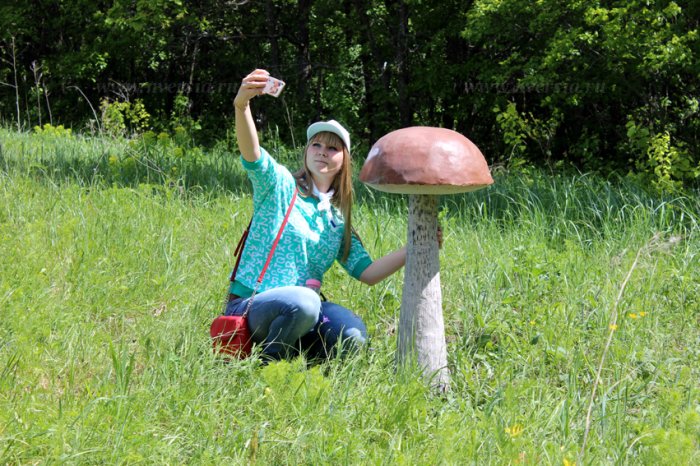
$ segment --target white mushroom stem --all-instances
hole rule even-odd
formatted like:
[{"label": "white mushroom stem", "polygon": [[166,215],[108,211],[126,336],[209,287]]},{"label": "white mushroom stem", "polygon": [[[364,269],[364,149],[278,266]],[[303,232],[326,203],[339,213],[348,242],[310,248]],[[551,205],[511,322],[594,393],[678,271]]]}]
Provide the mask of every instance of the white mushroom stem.
[{"label": "white mushroom stem", "polygon": [[409,200],[408,245],[399,326],[397,363],[400,367],[417,363],[426,379],[434,386],[443,391],[448,389],[450,376],[447,366],[447,357],[443,318],[439,269],[439,250],[437,238],[438,196],[412,194]]}]

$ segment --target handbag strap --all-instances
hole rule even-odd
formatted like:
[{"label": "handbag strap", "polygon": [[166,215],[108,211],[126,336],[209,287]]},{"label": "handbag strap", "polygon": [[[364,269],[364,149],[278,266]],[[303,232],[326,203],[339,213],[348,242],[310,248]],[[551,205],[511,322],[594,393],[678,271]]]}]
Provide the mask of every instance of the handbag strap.
[{"label": "handbag strap", "polygon": [[259,285],[261,284],[272,258],[275,250],[278,244],[284,229],[287,223],[297,196],[298,190],[295,188],[289,207],[288,207],[281,225],[280,228],[272,245],[265,264],[257,281],[256,289],[254,289],[254,293]]},{"label": "handbag strap", "polygon": [[[252,304],[253,299],[257,292],[262,282],[283,232],[287,223],[298,194],[298,189],[295,188],[291,201],[287,209],[281,225],[273,242],[266,261],[258,278],[252,293],[250,297],[245,311],[243,315],[245,317],[248,313]],[[240,262],[244,246],[248,236],[250,227],[252,223],[252,218],[251,221],[246,229],[237,246],[234,255],[237,255],[237,259],[232,273],[230,277],[232,283],[235,279],[236,273]]]},{"label": "handbag strap", "polygon": [[252,218],[243,234],[238,243],[234,252],[234,256],[236,257],[236,261],[232,272],[230,276],[229,281],[231,282],[235,281],[235,277],[239,266],[242,254],[242,251],[247,239],[251,225],[252,225]]}]

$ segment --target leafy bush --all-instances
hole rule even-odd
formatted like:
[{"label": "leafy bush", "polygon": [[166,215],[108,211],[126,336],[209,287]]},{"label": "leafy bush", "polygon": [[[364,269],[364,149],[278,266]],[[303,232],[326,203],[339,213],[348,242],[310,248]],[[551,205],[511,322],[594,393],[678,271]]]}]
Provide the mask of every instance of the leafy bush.
[{"label": "leafy bush", "polygon": [[682,188],[684,184],[696,181],[700,176],[700,163],[695,163],[685,144],[681,142],[674,146],[672,142],[670,133],[653,134],[651,130],[630,120],[627,124],[627,133],[628,141],[627,146],[629,150],[646,156],[636,160],[637,175],[633,175],[661,191],[676,191]]},{"label": "leafy bush", "polygon": [[125,101],[110,101],[106,98],[101,101],[100,108],[101,112],[102,130],[113,136],[124,136],[129,132],[138,133],[149,128],[150,115],[146,110],[143,101],[139,99],[132,103]]},{"label": "leafy bush", "polygon": [[42,126],[34,126],[34,132],[38,135],[45,137],[69,138],[73,138],[72,129],[68,128],[64,128],[64,125],[53,126],[47,123]]}]

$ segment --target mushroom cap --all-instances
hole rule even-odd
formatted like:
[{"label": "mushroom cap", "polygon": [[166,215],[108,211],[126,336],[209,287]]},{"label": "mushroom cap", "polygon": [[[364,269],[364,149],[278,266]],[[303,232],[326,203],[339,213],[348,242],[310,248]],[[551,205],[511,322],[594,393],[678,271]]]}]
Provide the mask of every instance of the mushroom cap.
[{"label": "mushroom cap", "polygon": [[380,191],[407,194],[449,194],[474,191],[492,184],[493,182],[486,160],[476,145],[459,133],[445,128],[427,127],[418,126],[400,129],[387,134],[378,140],[372,147],[360,173],[360,181]]}]

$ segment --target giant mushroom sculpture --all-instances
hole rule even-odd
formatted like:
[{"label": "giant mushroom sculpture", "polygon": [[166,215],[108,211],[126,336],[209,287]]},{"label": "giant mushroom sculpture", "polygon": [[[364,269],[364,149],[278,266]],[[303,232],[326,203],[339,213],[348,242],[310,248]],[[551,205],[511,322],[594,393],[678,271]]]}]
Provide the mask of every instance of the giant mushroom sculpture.
[{"label": "giant mushroom sculpture", "polygon": [[409,194],[409,210],[407,252],[399,326],[397,363],[400,367],[417,363],[426,378],[435,386],[444,391],[449,388],[449,380],[439,272],[439,257],[437,236],[439,195],[475,191],[493,183],[488,166],[480,150],[463,135],[449,129],[428,127],[411,127],[394,131],[380,138],[372,147],[360,173],[360,181],[383,192]]}]

